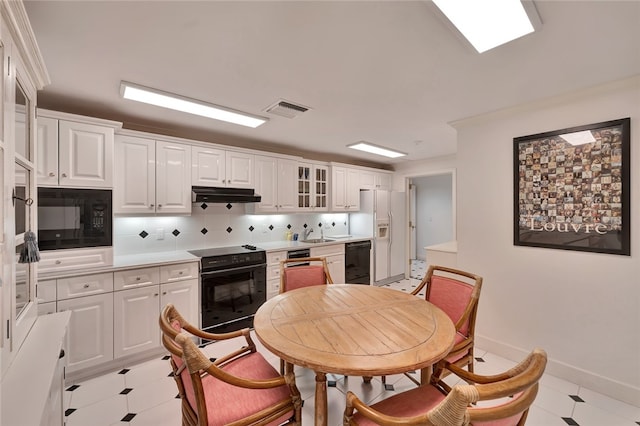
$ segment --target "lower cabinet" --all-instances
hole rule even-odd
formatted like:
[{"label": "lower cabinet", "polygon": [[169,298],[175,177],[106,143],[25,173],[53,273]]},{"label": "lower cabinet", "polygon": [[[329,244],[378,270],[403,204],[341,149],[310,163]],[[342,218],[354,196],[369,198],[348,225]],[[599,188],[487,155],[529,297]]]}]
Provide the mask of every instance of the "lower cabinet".
[{"label": "lower cabinet", "polygon": [[113,360],[113,293],[108,293],[89,296],[57,301],[57,312],[72,311],[67,336],[68,360],[67,371],[72,372],[101,364]]},{"label": "lower cabinet", "polygon": [[162,308],[168,303],[172,303],[187,321],[197,326],[197,301],[198,279],[192,279],[184,281],[152,285],[145,287],[114,292],[113,300],[114,304],[114,357],[118,358],[156,348],[160,345],[160,334],[158,320]]},{"label": "lower cabinet", "polygon": [[325,257],[327,262],[330,274],[334,283],[345,283],[345,244],[333,244],[325,246],[312,247],[309,254],[313,257]]},{"label": "lower cabinet", "polygon": [[267,300],[279,294],[280,288],[280,261],[287,258],[287,251],[278,251],[276,252],[268,252],[266,256],[267,260]]},{"label": "lower cabinet", "polygon": [[133,269],[40,281],[37,287],[39,304],[38,308],[39,316],[55,312],[71,311],[71,317],[66,338],[67,372],[72,373],[93,368],[132,354],[138,354],[159,348],[161,344],[158,320],[162,308],[168,303],[174,304],[184,318],[197,326],[198,322],[198,262],[185,263]]}]

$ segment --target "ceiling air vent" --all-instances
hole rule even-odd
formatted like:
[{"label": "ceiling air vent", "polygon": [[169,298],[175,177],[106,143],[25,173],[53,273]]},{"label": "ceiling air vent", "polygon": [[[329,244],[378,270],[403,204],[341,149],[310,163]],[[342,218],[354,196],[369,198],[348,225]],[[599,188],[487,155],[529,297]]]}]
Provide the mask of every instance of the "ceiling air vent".
[{"label": "ceiling air vent", "polygon": [[287,101],[281,100],[268,107],[265,111],[272,114],[277,115],[288,118],[294,118],[310,109],[307,107],[289,102]]}]

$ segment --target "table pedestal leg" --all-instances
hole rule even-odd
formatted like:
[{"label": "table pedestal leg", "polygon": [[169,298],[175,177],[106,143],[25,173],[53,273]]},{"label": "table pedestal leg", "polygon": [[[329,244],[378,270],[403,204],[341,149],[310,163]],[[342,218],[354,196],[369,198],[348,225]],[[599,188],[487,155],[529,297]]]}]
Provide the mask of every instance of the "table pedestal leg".
[{"label": "table pedestal leg", "polygon": [[422,385],[429,384],[433,370],[433,366],[431,364],[430,366],[422,368],[421,371],[421,378],[420,382]]},{"label": "table pedestal leg", "polygon": [[326,426],[327,424],[328,409],[327,406],[327,397],[326,374],[321,372],[316,372],[316,379],[315,402],[315,426]]}]

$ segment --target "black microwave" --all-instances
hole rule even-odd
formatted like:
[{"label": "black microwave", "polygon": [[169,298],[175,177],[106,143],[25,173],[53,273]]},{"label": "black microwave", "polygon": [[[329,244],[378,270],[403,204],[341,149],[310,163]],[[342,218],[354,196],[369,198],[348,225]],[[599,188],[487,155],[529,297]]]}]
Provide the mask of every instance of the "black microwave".
[{"label": "black microwave", "polygon": [[67,249],[108,246],[112,246],[112,191],[99,189],[82,189],[38,187],[38,245],[40,250]]}]

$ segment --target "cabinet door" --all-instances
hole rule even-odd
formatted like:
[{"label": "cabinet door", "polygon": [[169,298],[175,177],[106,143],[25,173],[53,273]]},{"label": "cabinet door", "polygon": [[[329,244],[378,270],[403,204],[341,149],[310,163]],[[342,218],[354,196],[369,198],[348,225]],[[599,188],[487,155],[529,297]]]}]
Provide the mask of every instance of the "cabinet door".
[{"label": "cabinet door", "polygon": [[312,206],[312,197],[313,177],[312,173],[313,167],[311,164],[304,163],[298,164],[296,176],[297,182],[296,192],[297,202],[297,209],[300,211],[307,210],[311,210]]},{"label": "cabinet door", "polygon": [[113,128],[81,123],[59,120],[59,184],[65,186],[113,188],[114,135]]},{"label": "cabinet door", "polygon": [[347,172],[346,168],[340,167],[332,167],[332,178],[331,205],[331,209],[335,211],[341,211],[346,210],[347,202],[346,188],[347,182]]},{"label": "cabinet door", "polygon": [[359,174],[359,180],[360,184],[359,185],[361,189],[366,189],[371,190],[376,189],[376,173],[371,170],[361,170]]},{"label": "cabinet door", "polygon": [[254,188],[254,180],[253,176],[254,170],[254,155],[250,154],[231,151],[226,151],[226,186],[238,188]]},{"label": "cabinet door", "polygon": [[313,166],[313,174],[314,178],[312,183],[313,185],[313,192],[312,190],[313,198],[312,207],[314,211],[324,211],[328,210],[328,193],[329,178],[328,180],[329,171],[327,166]]},{"label": "cabinet door", "polygon": [[161,294],[160,303],[160,310],[168,303],[173,304],[180,313],[187,321],[196,326],[199,326],[198,303],[198,279],[192,279],[170,283],[164,283],[160,285]]},{"label": "cabinet door", "polygon": [[72,312],[67,334],[66,346],[69,352],[67,370],[70,372],[101,364],[113,359],[113,295],[110,293],[58,301],[57,306],[58,312],[68,311]]},{"label": "cabinet door", "polygon": [[225,155],[225,151],[217,149],[213,149],[194,146],[192,148],[192,184],[196,186],[202,186],[219,187],[225,185],[226,175],[225,166],[226,168]]},{"label": "cabinet door", "polygon": [[328,268],[334,283],[344,283],[346,279],[345,278],[345,262],[344,253],[339,255],[328,256],[327,259]]},{"label": "cabinet door", "polygon": [[36,166],[37,172],[37,180],[38,186],[54,186],[58,185],[58,120],[46,117],[37,117],[37,162]]},{"label": "cabinet door", "polygon": [[278,211],[292,211],[297,210],[297,169],[298,162],[294,160],[282,159],[278,159],[278,173],[277,184],[278,204]]},{"label": "cabinet door", "polygon": [[360,184],[359,179],[359,170],[355,169],[346,169],[346,187],[345,191],[346,203],[346,209],[350,211],[357,211],[360,209],[359,204],[360,204],[359,197]]},{"label": "cabinet door", "polygon": [[159,285],[152,286],[113,292],[114,316],[113,328],[114,332],[114,354],[116,358],[141,352],[158,347],[160,343],[160,335],[158,327],[159,307]]},{"label": "cabinet door", "polygon": [[116,153],[115,172],[114,202],[113,211],[117,214],[140,213],[155,213],[155,164],[156,160],[155,151],[155,141],[142,138],[123,136],[117,136],[115,144]]},{"label": "cabinet door", "polygon": [[255,155],[255,192],[261,196],[261,202],[256,204],[256,210],[262,212],[273,212],[277,211],[277,179],[278,175],[277,168],[277,160],[275,157],[261,156]]},{"label": "cabinet door", "polygon": [[156,141],[156,199],[157,203],[156,208],[156,213],[178,214],[191,213],[191,146],[161,141]]}]

